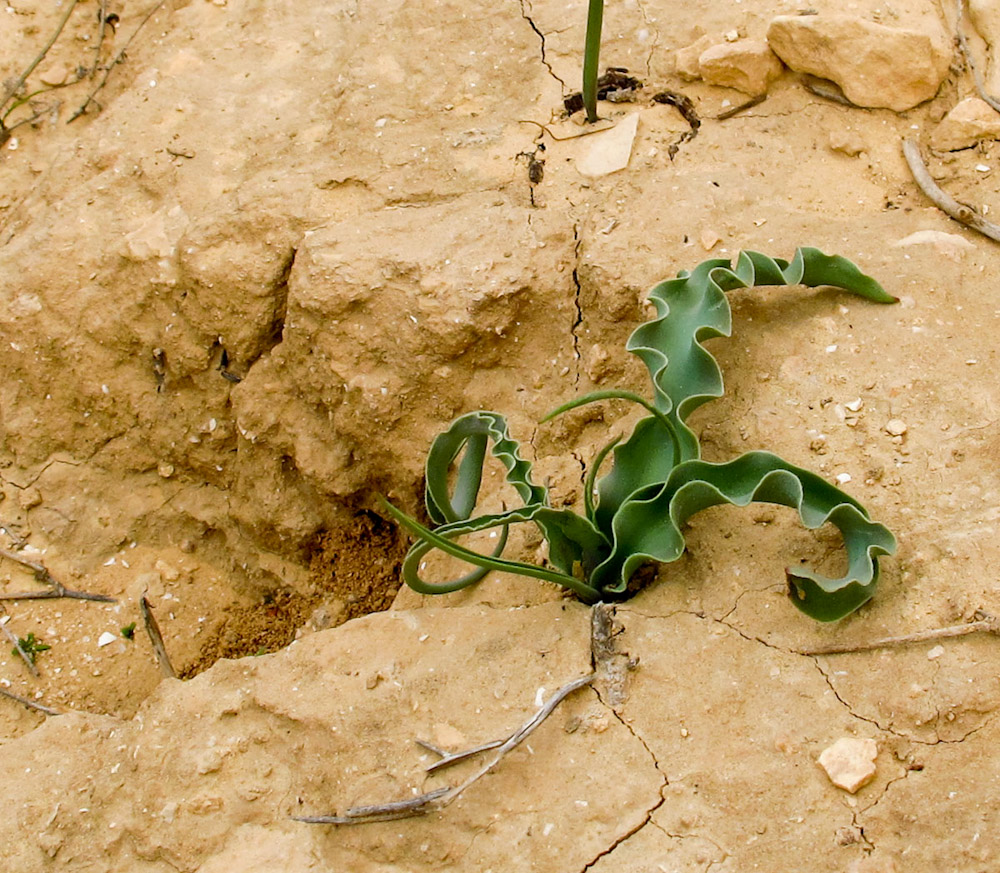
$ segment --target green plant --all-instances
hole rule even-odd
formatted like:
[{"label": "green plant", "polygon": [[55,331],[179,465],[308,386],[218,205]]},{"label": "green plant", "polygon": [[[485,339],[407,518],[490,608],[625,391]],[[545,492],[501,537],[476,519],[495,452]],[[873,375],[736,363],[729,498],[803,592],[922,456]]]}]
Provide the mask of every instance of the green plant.
[{"label": "green plant", "polygon": [[132,622],[127,625],[120,628],[120,632],[122,637],[128,640],[133,640],[136,627],[136,622]]},{"label": "green plant", "polygon": [[19,649],[34,666],[37,654],[48,650],[52,647],[43,643],[35,637],[35,633],[31,632],[26,637],[18,639],[16,647],[11,650],[11,654],[15,657],[19,655]]},{"label": "green plant", "polygon": [[603,20],[604,0],[589,0],[587,25],[585,39],[582,90],[582,96],[588,123],[594,123],[598,120],[597,109],[597,87],[599,60]]},{"label": "green plant", "polygon": [[[637,403],[647,411],[624,442],[615,438],[597,454],[586,475],[583,515],[549,506],[547,488],[532,483],[530,463],[522,458],[501,414],[482,411],[463,415],[433,441],[426,463],[426,508],[437,529],[431,530],[384,500],[387,511],[418,537],[403,563],[403,578],[416,591],[429,594],[459,590],[478,581],[492,569],[553,581],[574,591],[586,603],[627,597],[630,577],[645,561],[674,562],[686,548],[680,527],[696,512],[723,503],[743,506],[756,501],[795,507],[804,525],[813,530],[830,521],[842,533],[849,565],[845,576],[834,580],[800,568],[786,571],[793,602],[806,614],[824,622],[840,619],[872,597],[878,580],[878,556],[895,552],[895,539],[884,526],[874,523],[858,502],[816,475],[765,451],[752,451],[724,464],[701,461],[698,436],[684,423],[693,410],[723,393],[721,370],[701,341],[731,334],[731,312],[724,292],[737,288],[767,285],[834,286],[882,304],[897,301],[847,259],[800,247],[790,262],[744,251],[733,268],[728,260],[709,260],[654,287],[649,295],[658,317],[636,328],[625,347],[645,363],[653,383],[652,401],[628,391],[598,391],[570,401],[549,414],[544,421],[588,403],[615,398]],[[497,514],[472,517],[481,485],[486,452],[489,445],[525,505]],[[548,541],[550,569],[501,558],[509,524],[534,521]],[[461,578],[442,583],[425,582],[418,574],[423,557],[435,547],[478,568]],[[482,555],[453,541],[461,535],[496,527],[504,529],[493,555]],[[613,454],[612,470],[598,481],[597,476],[608,454]],[[449,487],[449,472],[455,467],[455,488]]]}]

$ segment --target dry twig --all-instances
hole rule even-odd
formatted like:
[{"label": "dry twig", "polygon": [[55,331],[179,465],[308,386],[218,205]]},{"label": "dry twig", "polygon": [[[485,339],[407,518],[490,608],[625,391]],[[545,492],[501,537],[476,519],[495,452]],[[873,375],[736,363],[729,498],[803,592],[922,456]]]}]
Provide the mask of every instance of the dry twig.
[{"label": "dry twig", "polygon": [[7,89],[0,101],[0,110],[2,110],[6,105],[21,89],[30,75],[45,57],[60,35],[79,0],[71,0],[55,31],[43,49],[20,75]]},{"label": "dry twig", "polygon": [[166,650],[162,635],[147,598],[144,593],[140,600],[140,611],[162,674],[167,678],[177,678],[177,675],[171,663]]},{"label": "dry twig", "polygon": [[[405,800],[350,808],[342,815],[292,817],[296,821],[319,824],[358,824],[414,817],[442,809],[451,803],[466,789],[492,770],[504,756],[522,742],[547,718],[561,701],[572,692],[592,682],[596,674],[590,673],[561,687],[537,712],[506,740],[488,744],[466,752],[447,755],[447,763],[452,764],[480,751],[496,748],[497,752],[488,762],[463,782],[451,787],[443,787],[416,797]],[[422,743],[424,747],[441,754],[438,748]],[[442,762],[437,762],[436,769],[447,765]]]},{"label": "dry twig", "polygon": [[1000,242],[1000,226],[986,220],[973,208],[955,200],[935,183],[926,168],[918,146],[913,140],[903,139],[903,153],[916,183],[931,201],[951,218],[991,239]]},{"label": "dry twig", "polygon": [[141,30],[154,14],[162,8],[167,0],[159,0],[146,14],[126,41],[122,48],[104,68],[104,74],[99,82],[90,92],[83,103],[66,122],[71,123],[88,111],[91,103],[96,105],[100,110],[100,105],[96,99],[96,95],[105,87],[112,71],[117,65],[124,62],[128,48]]},{"label": "dry twig", "polygon": [[987,93],[981,76],[961,26],[962,20],[965,13],[965,0],[957,0],[956,37],[961,52],[973,76],[975,87],[981,99],[987,103],[996,111],[1000,112],[1000,101]]},{"label": "dry twig", "polygon": [[52,576],[45,566],[40,563],[29,560],[19,555],[15,552],[0,548],[0,558],[6,558],[22,565],[32,570],[37,581],[48,586],[48,590],[0,594],[0,600],[20,600],[66,598],[104,602],[116,602],[116,599],[108,595],[91,593],[67,588]]},{"label": "dry twig", "polygon": [[4,689],[0,687],[0,696],[4,696],[17,702],[28,708],[38,711],[46,715],[55,716],[63,714],[59,711],[43,705]]},{"label": "dry twig", "polygon": [[798,654],[811,655],[827,655],[868,651],[880,648],[961,636],[978,632],[984,632],[1000,635],[1000,622],[992,617],[987,616],[964,624],[922,631],[904,635],[886,637],[855,644],[834,644],[807,650],[800,650]]},{"label": "dry twig", "polygon": [[39,674],[38,670],[33,660],[24,649],[18,637],[9,630],[5,623],[0,623],[0,629],[3,633],[13,645],[16,651],[22,659],[34,677],[38,678]]}]

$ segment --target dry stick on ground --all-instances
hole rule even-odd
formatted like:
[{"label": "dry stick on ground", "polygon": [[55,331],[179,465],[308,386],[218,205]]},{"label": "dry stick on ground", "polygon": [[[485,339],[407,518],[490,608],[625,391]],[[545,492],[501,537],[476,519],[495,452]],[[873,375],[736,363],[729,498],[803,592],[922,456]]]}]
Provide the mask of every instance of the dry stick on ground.
[{"label": "dry stick on ground", "polygon": [[16,651],[27,666],[34,677],[38,678],[39,674],[38,670],[34,662],[22,646],[19,638],[8,629],[5,624],[0,624],[0,629],[8,639],[14,646]]},{"label": "dry stick on ground", "polygon": [[159,627],[147,598],[144,593],[140,600],[140,610],[144,624],[162,673],[166,678],[177,678],[177,675],[169,659]]},{"label": "dry stick on ground", "polygon": [[[575,690],[591,683],[595,677],[595,673],[589,673],[563,686],[527,721],[507,739],[498,745],[492,744],[478,749],[497,748],[496,754],[474,774],[456,786],[440,788],[417,797],[401,801],[349,808],[343,815],[292,817],[296,821],[318,824],[358,824],[414,817],[442,809],[452,802],[466,789],[492,770],[504,756],[522,742],[546,719],[563,699]],[[469,753],[460,753],[449,756],[449,763],[456,763],[474,752],[470,749]]]},{"label": "dry stick on ground", "polygon": [[16,95],[32,72],[45,57],[60,35],[79,0],[71,0],[55,32],[42,50],[20,75],[8,88],[0,101],[0,111],[4,108],[10,99]]},{"label": "dry stick on ground", "polygon": [[91,103],[101,108],[95,97],[106,85],[112,71],[117,65],[124,62],[128,48],[141,30],[154,14],[162,8],[167,0],[159,0],[146,14],[129,37],[122,48],[111,60],[104,69],[104,74],[99,82],[87,96],[84,102],[73,114],[68,120],[67,125],[86,113]]},{"label": "dry stick on ground", "polygon": [[1000,226],[986,220],[972,207],[959,203],[937,185],[931,177],[924,163],[918,146],[913,140],[903,139],[903,153],[917,184],[928,198],[940,209],[953,219],[993,240],[1000,242]]},{"label": "dry stick on ground", "polygon": [[984,632],[1000,635],[1000,623],[996,618],[987,617],[963,624],[917,632],[905,635],[885,637],[857,644],[834,644],[807,650],[799,650],[798,654],[809,655],[826,655],[868,651],[880,648],[961,636],[978,632]]},{"label": "dry stick on ground", "polygon": [[17,702],[28,708],[38,711],[46,715],[53,716],[57,716],[63,714],[59,711],[35,702],[7,690],[0,688],[0,696],[4,696]]},{"label": "dry stick on ground", "polygon": [[972,74],[977,92],[982,100],[989,104],[995,110],[1000,112],[1000,101],[988,94],[985,89],[984,84],[961,26],[965,11],[965,0],[957,0],[956,36],[960,50]]},{"label": "dry stick on ground", "polygon": [[20,600],[65,598],[104,602],[116,602],[116,599],[108,595],[90,593],[67,588],[50,574],[46,567],[40,563],[28,560],[14,552],[0,548],[0,558],[6,558],[22,565],[32,570],[37,581],[49,586],[49,590],[0,594],[0,600]]}]

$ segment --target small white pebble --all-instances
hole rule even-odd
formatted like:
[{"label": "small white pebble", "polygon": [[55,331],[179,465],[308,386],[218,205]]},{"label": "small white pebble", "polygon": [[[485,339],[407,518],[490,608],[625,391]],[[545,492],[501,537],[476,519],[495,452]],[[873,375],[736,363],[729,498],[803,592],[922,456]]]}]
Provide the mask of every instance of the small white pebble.
[{"label": "small white pebble", "polygon": [[927,654],[928,660],[935,660],[939,658],[943,655],[945,651],[944,647],[940,645],[935,645]]},{"label": "small white pebble", "polygon": [[852,476],[848,473],[838,473],[835,478],[838,484],[843,485],[848,483],[852,481]]},{"label": "small white pebble", "polygon": [[856,398],[856,399],[846,403],[844,405],[847,409],[853,412],[858,412],[863,406],[863,400],[860,398]]},{"label": "small white pebble", "polygon": [[832,353],[837,351],[838,346],[836,344],[832,344],[828,346],[827,346],[825,350],[828,353]]},{"label": "small white pebble", "polygon": [[891,419],[885,426],[885,431],[892,436],[903,436],[907,431],[907,427],[906,423],[899,419]]}]

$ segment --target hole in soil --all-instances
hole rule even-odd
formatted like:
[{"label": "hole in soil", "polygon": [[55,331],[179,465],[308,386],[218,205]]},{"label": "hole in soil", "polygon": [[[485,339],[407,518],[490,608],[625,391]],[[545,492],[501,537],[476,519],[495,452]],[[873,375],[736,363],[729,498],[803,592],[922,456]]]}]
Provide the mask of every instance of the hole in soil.
[{"label": "hole in soil", "polygon": [[395,525],[370,512],[361,511],[342,526],[321,533],[314,542],[309,567],[311,588],[307,593],[285,588],[265,592],[257,603],[231,605],[225,619],[205,642],[196,661],[181,670],[181,678],[191,678],[223,658],[232,659],[269,653],[284,647],[294,640],[299,629],[309,625],[313,631],[337,626],[350,619],[390,608],[401,583],[400,566],[408,546]]}]

